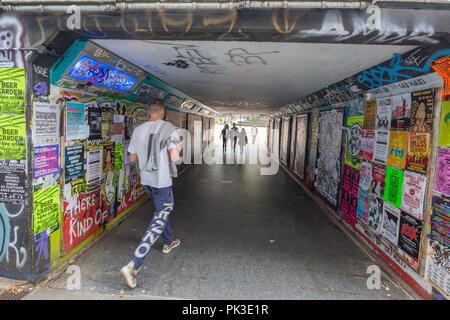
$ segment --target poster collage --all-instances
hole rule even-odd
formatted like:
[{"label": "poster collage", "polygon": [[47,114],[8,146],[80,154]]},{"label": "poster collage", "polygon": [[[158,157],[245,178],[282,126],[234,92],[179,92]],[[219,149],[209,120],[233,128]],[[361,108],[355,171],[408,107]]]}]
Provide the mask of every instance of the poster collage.
[{"label": "poster collage", "polygon": [[[422,238],[427,236],[427,230],[423,230],[425,211],[425,203],[429,170],[430,151],[434,98],[434,90],[420,91],[366,101],[364,115],[349,115],[345,121],[345,155],[342,174],[340,212],[344,220],[353,225],[357,224],[377,236],[395,250],[397,256],[418,272]],[[445,106],[442,112],[440,139],[437,155],[436,180],[433,194],[430,241],[434,242],[433,246],[440,246],[446,261],[440,269],[440,279],[447,279],[445,290],[440,286],[444,292],[448,294],[448,285],[449,261],[448,250],[450,185],[449,181],[450,159],[450,151],[448,141],[449,131],[442,128],[445,123]]]},{"label": "poster collage", "polygon": [[69,100],[64,101],[64,149],[62,161],[64,170],[63,183],[64,187],[63,194],[62,241],[64,254],[68,253],[92,235],[103,228],[114,219],[122,214],[145,196],[145,192],[139,181],[139,173],[135,165],[131,163],[127,151],[129,142],[134,128],[148,119],[145,106],[124,101],[106,98],[77,96],[74,100],[75,93],[63,95],[70,96]]}]

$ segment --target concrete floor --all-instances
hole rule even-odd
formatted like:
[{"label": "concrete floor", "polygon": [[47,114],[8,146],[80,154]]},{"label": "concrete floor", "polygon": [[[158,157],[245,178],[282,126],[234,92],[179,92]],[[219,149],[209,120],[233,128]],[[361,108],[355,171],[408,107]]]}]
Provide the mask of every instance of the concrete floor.
[{"label": "concrete floor", "polygon": [[[137,288],[132,290],[127,287],[119,271],[131,258],[152,217],[152,203],[148,202],[116,228],[107,233],[92,249],[75,263],[81,270],[82,281],[79,297],[83,299],[84,293],[99,294],[103,298],[121,294],[134,298],[234,299],[410,299],[393,281],[383,276],[381,289],[368,290],[366,283],[368,276],[366,272],[367,267],[374,264],[317,206],[281,168],[276,175],[264,176],[259,174],[260,165],[236,164],[232,165],[194,165],[174,183],[175,206],[170,218],[173,234],[182,241],[181,246],[167,255],[161,254],[162,242],[158,239],[147,258],[139,275]],[[58,298],[57,291],[64,295],[68,273],[47,284],[48,288],[37,289],[28,299]],[[227,157],[233,157],[229,151]]]}]

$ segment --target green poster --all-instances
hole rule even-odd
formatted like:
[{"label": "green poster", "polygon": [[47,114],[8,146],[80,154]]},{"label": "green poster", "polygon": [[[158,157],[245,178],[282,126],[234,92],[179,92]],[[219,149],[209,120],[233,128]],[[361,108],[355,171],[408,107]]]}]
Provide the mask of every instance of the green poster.
[{"label": "green poster", "polygon": [[401,202],[403,178],[403,171],[386,165],[386,177],[384,195],[383,200],[384,200],[399,208],[401,207]]},{"label": "green poster", "polygon": [[49,228],[51,229],[51,233],[59,228],[59,215],[60,211],[59,192],[59,185],[55,185],[46,189],[41,190],[34,193],[33,196],[34,209],[33,218],[33,223],[34,235],[37,235],[43,231]]},{"label": "green poster", "polygon": [[114,171],[117,171],[121,169],[122,167],[123,148],[123,143],[115,143],[115,147],[114,162]]},{"label": "green poster", "polygon": [[359,170],[360,169],[361,155],[361,147],[362,129],[364,120],[364,116],[352,116],[347,118],[347,125],[346,129],[347,133],[346,137],[345,158],[345,163]]},{"label": "green poster", "polygon": [[23,114],[25,110],[25,70],[22,68],[0,68],[0,114]]},{"label": "green poster", "polygon": [[0,159],[22,160],[26,160],[26,132],[25,115],[0,115]]},{"label": "green poster", "polygon": [[444,101],[446,102],[442,102],[442,107],[440,123],[439,138],[439,146],[448,147],[450,147],[450,101]]}]

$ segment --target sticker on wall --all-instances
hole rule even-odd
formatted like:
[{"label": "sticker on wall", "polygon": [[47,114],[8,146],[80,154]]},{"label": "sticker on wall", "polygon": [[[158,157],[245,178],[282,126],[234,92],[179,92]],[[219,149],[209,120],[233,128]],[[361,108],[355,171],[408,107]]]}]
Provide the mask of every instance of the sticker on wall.
[{"label": "sticker on wall", "polygon": [[435,183],[434,190],[435,190],[448,196],[450,196],[450,149],[444,148],[438,148],[437,155],[437,160],[435,178]]},{"label": "sticker on wall", "polygon": [[361,158],[367,160],[373,160],[374,155],[375,141],[375,131],[373,130],[365,130],[365,128],[362,132],[361,141]]},{"label": "sticker on wall", "polygon": [[411,104],[410,124],[409,131],[412,132],[431,132],[432,126],[432,112],[434,100],[434,94],[433,90],[424,90],[426,91],[413,92],[411,95],[412,99]]},{"label": "sticker on wall", "polygon": [[389,203],[385,202],[383,208],[382,232],[382,235],[393,244],[397,246],[399,233],[400,217],[400,212],[401,210],[394,206]]},{"label": "sticker on wall", "polygon": [[18,160],[0,159],[0,203],[12,203],[24,203],[25,199],[26,176],[25,167],[25,160]]},{"label": "sticker on wall", "polygon": [[361,154],[361,142],[362,128],[364,117],[362,116],[351,116],[353,117],[348,117],[347,122],[346,133],[347,131],[346,137],[345,160],[346,164],[355,168],[358,169],[360,168]]},{"label": "sticker on wall", "polygon": [[429,235],[430,239],[437,241],[447,248],[450,248],[450,197],[439,195],[433,195],[432,202],[432,212],[430,220],[430,227],[431,231]]},{"label": "sticker on wall", "polygon": [[384,195],[383,199],[398,208],[402,207],[401,206],[402,195],[403,175],[403,171],[392,167],[386,166],[386,181]]},{"label": "sticker on wall", "polygon": [[84,178],[84,145],[80,144],[73,144],[75,145],[65,146],[65,177],[64,179],[66,183],[72,181],[82,178]]},{"label": "sticker on wall", "polygon": [[86,160],[86,184],[89,185],[95,183],[99,183],[101,179],[102,173],[102,149],[95,149],[91,150],[88,150],[86,156],[87,154]]},{"label": "sticker on wall", "polygon": [[4,115],[0,114],[0,159],[22,160],[26,160],[26,134],[25,115]]},{"label": "sticker on wall", "polygon": [[40,146],[53,145],[58,144],[59,119],[58,114],[58,105],[49,103],[39,102],[34,101],[33,104],[33,142],[34,146]]},{"label": "sticker on wall", "polygon": [[36,235],[49,228],[50,228],[52,233],[59,228],[59,216],[60,212],[59,193],[59,185],[54,185],[52,187],[38,191],[33,194],[33,225],[34,235]]},{"label": "sticker on wall", "polygon": [[392,101],[392,97],[387,97],[389,98],[385,98],[379,99],[377,101],[377,109],[376,122],[375,129],[378,131],[390,131],[391,121]]},{"label": "sticker on wall", "polygon": [[402,192],[401,209],[409,213],[418,219],[423,219],[424,203],[426,190],[427,180],[425,176],[417,173],[405,170],[404,174]]},{"label": "sticker on wall", "polygon": [[89,127],[85,121],[85,106],[83,103],[75,102],[66,102],[65,113],[65,134],[66,140],[83,140],[88,138],[89,134]]},{"label": "sticker on wall", "polygon": [[383,164],[385,165],[389,150],[389,140],[390,131],[386,131],[378,130],[376,131],[375,132],[375,138],[374,153],[373,160]]},{"label": "sticker on wall", "polygon": [[405,94],[397,95],[392,97],[393,105],[392,104],[391,126],[391,130],[408,130],[409,126],[411,107],[411,96],[410,92]]},{"label": "sticker on wall", "polygon": [[50,146],[46,146],[36,147],[33,149],[34,167],[34,178],[36,179],[47,175],[59,173],[59,145],[54,145]]},{"label": "sticker on wall", "polygon": [[366,101],[366,106],[364,115],[364,119],[363,128],[365,129],[374,130],[376,125],[377,115],[377,102],[375,98],[374,100],[370,100]]},{"label": "sticker on wall", "polygon": [[408,133],[404,131],[391,131],[389,141],[389,150],[386,162],[387,165],[400,169],[404,169],[406,164],[406,158],[408,139]]},{"label": "sticker on wall", "polygon": [[413,261],[418,261],[419,258],[420,244],[422,228],[422,222],[414,217],[402,211],[400,215],[400,230],[399,234],[398,243],[399,248],[409,256],[415,260]]},{"label": "sticker on wall", "polygon": [[369,193],[381,198],[382,198],[384,194],[386,175],[386,166],[373,162],[372,165],[372,179],[371,184],[369,189]]},{"label": "sticker on wall", "polygon": [[21,68],[0,68],[0,114],[24,114],[25,110],[25,69]]},{"label": "sticker on wall", "polygon": [[439,139],[438,145],[444,147],[450,147],[450,101],[443,101],[442,104],[441,116],[440,120]]},{"label": "sticker on wall", "polygon": [[430,147],[430,133],[424,133],[408,132],[408,144],[406,160],[406,170],[414,171],[419,173],[426,174],[428,163]]}]

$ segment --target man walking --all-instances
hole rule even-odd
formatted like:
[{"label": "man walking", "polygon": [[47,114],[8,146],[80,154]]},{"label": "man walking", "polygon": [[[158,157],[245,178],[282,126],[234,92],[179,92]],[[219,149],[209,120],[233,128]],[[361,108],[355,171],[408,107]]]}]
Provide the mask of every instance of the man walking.
[{"label": "man walking", "polygon": [[256,139],[257,133],[257,129],[255,124],[254,124],[251,132],[252,138],[252,143],[254,146]]},{"label": "man walking", "polygon": [[130,288],[136,288],[136,277],[148,252],[158,237],[162,234],[163,246],[162,253],[168,253],[181,244],[179,239],[174,240],[171,233],[168,217],[173,208],[174,202],[172,187],[172,178],[177,176],[175,161],[180,159],[179,154],[182,148],[176,127],[163,119],[165,110],[163,100],[155,99],[150,102],[148,112],[150,119],[136,128],[133,133],[128,149],[132,163],[138,161],[141,183],[153,201],[155,209],[153,218],[145,234],[134,253],[134,257],[121,271],[122,276]]},{"label": "man walking", "polygon": [[235,152],[236,145],[239,134],[239,129],[237,128],[235,123],[233,123],[232,126],[231,131],[233,139],[232,141],[233,145],[233,152]]}]

